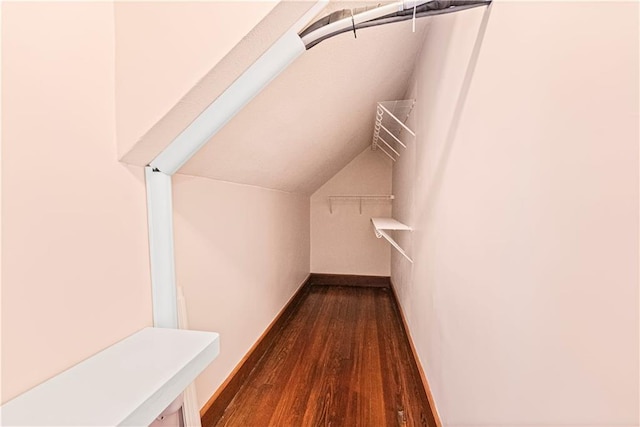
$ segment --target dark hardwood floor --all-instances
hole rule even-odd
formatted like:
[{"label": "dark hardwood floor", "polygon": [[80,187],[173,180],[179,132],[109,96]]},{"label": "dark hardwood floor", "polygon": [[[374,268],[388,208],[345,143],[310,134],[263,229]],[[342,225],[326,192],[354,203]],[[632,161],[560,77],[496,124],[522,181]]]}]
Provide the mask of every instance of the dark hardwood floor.
[{"label": "dark hardwood floor", "polygon": [[272,346],[261,359],[220,419],[203,426],[373,426],[435,426],[428,403],[391,291],[387,288],[379,288],[313,285],[305,294],[304,299],[291,315]]}]

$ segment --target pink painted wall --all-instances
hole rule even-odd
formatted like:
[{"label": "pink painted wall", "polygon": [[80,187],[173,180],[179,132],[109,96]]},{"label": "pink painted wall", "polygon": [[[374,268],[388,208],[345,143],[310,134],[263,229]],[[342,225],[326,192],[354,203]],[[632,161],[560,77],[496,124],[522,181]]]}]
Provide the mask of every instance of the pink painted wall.
[{"label": "pink painted wall", "polygon": [[116,72],[116,111],[117,135],[119,158],[127,153],[144,134],[150,129],[256,25],[277,5],[278,1],[190,1],[166,2],[126,1],[114,3],[116,52],[115,62]]},{"label": "pink painted wall", "polygon": [[260,336],[309,275],[309,200],[308,196],[184,175],[174,175],[173,181],[176,269],[178,286],[183,286],[190,329],[215,331],[221,334],[221,354],[202,374],[196,382],[199,405],[203,406]]},{"label": "pink painted wall", "polygon": [[330,212],[328,197],[334,195],[354,195],[365,194],[374,195],[391,194],[391,161],[379,152],[374,152],[367,148],[345,167],[330,179],[311,196],[311,272],[322,273],[390,276],[390,246],[385,239],[376,239],[370,217],[388,217],[392,214],[390,201],[380,202],[363,202],[361,215],[359,201],[336,201],[333,205],[333,213]]},{"label": "pink painted wall", "polygon": [[151,323],[151,297],[146,222],[145,194],[142,169],[126,167],[118,163],[115,138],[113,5],[109,3],[2,3],[2,376],[1,385],[3,402],[49,378]]},{"label": "pink painted wall", "polygon": [[414,340],[445,425],[537,425],[638,425],[638,331],[638,153],[639,128],[638,83],[638,4],[629,2],[495,2],[463,113],[457,126],[452,117],[483,11],[434,18],[414,75],[412,95],[419,100],[411,120],[418,132],[416,142],[393,168],[394,216],[415,228],[403,242],[416,262],[412,266],[394,252],[392,256],[392,276]]}]

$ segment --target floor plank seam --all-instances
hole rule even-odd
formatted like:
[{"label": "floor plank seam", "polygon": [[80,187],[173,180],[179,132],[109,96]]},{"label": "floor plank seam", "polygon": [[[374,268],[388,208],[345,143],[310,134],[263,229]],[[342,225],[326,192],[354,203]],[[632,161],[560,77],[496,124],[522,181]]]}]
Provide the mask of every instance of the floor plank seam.
[{"label": "floor plank seam", "polygon": [[430,408],[410,350],[407,336],[400,318],[396,300],[386,287],[373,286],[323,285],[310,283],[304,294],[275,331],[276,336],[268,346],[218,420],[211,425],[220,426],[262,426],[327,425],[362,426],[434,425],[429,419]]}]

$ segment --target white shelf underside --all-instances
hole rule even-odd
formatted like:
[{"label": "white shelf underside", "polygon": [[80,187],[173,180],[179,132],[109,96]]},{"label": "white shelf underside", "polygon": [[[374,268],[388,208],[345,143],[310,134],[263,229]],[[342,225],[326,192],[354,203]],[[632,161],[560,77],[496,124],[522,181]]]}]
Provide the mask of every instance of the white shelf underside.
[{"label": "white shelf underside", "polygon": [[371,221],[374,227],[376,237],[380,238],[384,237],[394,248],[410,262],[413,263],[413,261],[404,250],[386,231],[411,231],[410,227],[392,218],[371,218]]}]

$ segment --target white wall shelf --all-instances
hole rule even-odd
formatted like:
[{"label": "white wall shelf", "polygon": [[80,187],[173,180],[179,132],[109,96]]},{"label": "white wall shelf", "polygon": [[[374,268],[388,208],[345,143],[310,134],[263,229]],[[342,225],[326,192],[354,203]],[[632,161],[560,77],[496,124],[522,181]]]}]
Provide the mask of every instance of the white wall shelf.
[{"label": "white wall shelf", "polygon": [[65,371],[8,402],[0,408],[1,425],[22,426],[109,426],[132,425],[145,426],[151,424],[156,417],[193,382],[196,377],[219,353],[219,337],[218,333],[158,328],[145,328]]},{"label": "white wall shelf", "polygon": [[392,218],[370,218],[373,225],[375,234],[378,239],[383,237],[410,262],[413,263],[413,261],[393,238],[392,239],[386,231],[411,231],[410,227]]},{"label": "white wall shelf", "polygon": [[395,197],[392,195],[336,195],[332,196],[328,196],[329,201],[330,213],[333,214],[333,207],[334,202],[341,202],[356,201],[359,203],[360,213],[362,215],[362,209],[363,201],[367,202],[370,201],[377,202],[392,201]]},{"label": "white wall shelf", "polygon": [[403,140],[403,134],[408,133],[411,137],[415,137],[415,132],[405,124],[411,113],[415,105],[415,99],[387,101],[377,102],[376,115],[372,143],[371,147],[374,151],[378,149],[395,162],[401,155],[399,149],[406,149],[406,144]]}]

